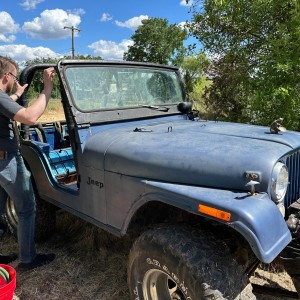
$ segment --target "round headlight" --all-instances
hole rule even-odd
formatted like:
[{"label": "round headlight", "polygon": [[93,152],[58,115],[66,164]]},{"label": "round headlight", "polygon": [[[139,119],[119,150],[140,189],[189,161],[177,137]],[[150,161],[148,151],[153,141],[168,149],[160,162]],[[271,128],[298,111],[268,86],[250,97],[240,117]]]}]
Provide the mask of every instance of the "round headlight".
[{"label": "round headlight", "polygon": [[272,197],[273,201],[278,202],[282,201],[285,196],[289,182],[288,181],[288,171],[287,166],[280,162],[278,162],[274,167],[272,175]]}]

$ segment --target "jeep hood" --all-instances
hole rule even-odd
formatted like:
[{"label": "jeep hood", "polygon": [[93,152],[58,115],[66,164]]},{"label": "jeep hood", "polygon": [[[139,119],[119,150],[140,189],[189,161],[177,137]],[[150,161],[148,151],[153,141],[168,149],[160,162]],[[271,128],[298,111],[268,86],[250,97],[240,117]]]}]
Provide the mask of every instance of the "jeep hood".
[{"label": "jeep hood", "polygon": [[185,120],[177,116],[170,118],[166,118],[162,120],[152,120],[121,125],[95,133],[92,137],[87,140],[84,149],[84,164],[110,172],[152,180],[170,182],[179,184],[243,190],[250,188],[245,186],[249,180],[245,177],[246,172],[254,172],[259,174],[260,185],[256,185],[257,191],[267,191],[271,174],[275,163],[283,156],[294,149],[300,147],[300,133],[289,131],[278,134],[269,134],[269,128],[242,124],[218,122],[200,122]]}]

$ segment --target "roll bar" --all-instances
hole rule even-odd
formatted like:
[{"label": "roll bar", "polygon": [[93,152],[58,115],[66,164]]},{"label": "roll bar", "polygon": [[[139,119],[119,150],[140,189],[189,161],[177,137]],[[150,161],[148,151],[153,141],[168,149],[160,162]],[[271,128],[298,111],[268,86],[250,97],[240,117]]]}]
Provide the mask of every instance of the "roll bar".
[{"label": "roll bar", "polygon": [[[19,80],[20,85],[28,84],[28,86],[24,91],[24,92],[18,101],[18,102],[21,106],[26,107],[28,106],[28,102],[27,93],[32,81],[34,75],[36,71],[45,69],[49,67],[56,67],[56,64],[36,64],[38,65],[29,66],[22,70]],[[24,124],[21,124],[21,129],[24,133],[24,139],[27,140],[29,139],[29,126]]]}]

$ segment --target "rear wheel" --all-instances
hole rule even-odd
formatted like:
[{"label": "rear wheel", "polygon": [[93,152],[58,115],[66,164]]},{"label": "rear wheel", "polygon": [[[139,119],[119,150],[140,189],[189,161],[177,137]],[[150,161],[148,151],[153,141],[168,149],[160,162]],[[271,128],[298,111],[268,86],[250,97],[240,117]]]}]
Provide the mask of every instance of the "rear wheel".
[{"label": "rear wheel", "polygon": [[[41,241],[45,240],[50,237],[53,233],[55,229],[56,221],[56,208],[48,202],[41,200],[36,196],[36,205],[35,240],[37,241]],[[7,199],[5,211],[3,218],[10,232],[17,238],[18,222],[18,218],[16,210],[14,204],[13,200],[9,197]]]},{"label": "rear wheel", "polygon": [[134,300],[192,300],[225,299],[256,299],[253,293],[247,277],[244,273],[243,269],[233,258],[228,248],[223,242],[218,240],[209,232],[189,227],[184,227],[174,226],[172,227],[161,227],[147,231],[138,238],[131,250],[128,265],[128,281],[131,299]]}]

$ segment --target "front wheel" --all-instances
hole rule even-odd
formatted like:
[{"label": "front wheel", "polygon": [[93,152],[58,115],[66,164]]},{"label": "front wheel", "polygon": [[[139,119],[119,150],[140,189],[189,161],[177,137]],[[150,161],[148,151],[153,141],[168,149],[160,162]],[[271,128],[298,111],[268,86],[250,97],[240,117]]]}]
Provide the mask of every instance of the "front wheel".
[{"label": "front wheel", "polygon": [[130,294],[132,300],[187,300],[230,299],[256,299],[252,292],[252,288],[242,268],[233,258],[228,248],[223,242],[218,240],[209,232],[189,227],[171,226],[173,227],[162,227],[150,230],[141,235],[134,244],[129,255],[128,270],[128,282]]}]

